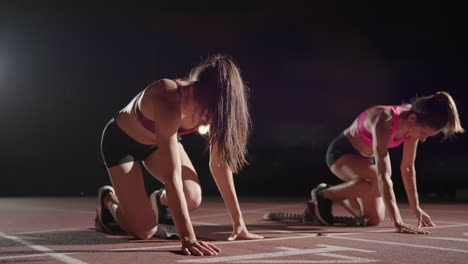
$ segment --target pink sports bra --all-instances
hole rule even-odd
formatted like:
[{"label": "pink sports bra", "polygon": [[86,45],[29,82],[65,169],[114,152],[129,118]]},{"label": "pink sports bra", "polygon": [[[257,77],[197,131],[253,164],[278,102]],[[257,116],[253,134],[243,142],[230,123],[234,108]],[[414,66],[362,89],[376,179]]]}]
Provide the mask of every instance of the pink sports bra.
[{"label": "pink sports bra", "polygon": [[[154,120],[152,120],[143,115],[143,114],[139,108],[137,106],[136,108],[136,114],[138,119],[143,126],[144,127],[149,131],[153,133],[155,132],[154,127],[155,123]],[[195,132],[202,123],[198,124],[198,125],[191,129],[185,130],[180,130],[179,128],[178,135],[184,135],[189,134]],[[178,91],[180,92],[179,88],[180,84],[178,80],[174,80],[177,84]]]},{"label": "pink sports bra", "polygon": [[[388,148],[394,148],[398,146],[404,142],[404,141],[410,134],[408,133],[400,139],[396,140],[394,138],[396,131],[399,119],[399,115],[398,113],[400,108],[404,108],[406,109],[410,107],[404,106],[381,106],[384,107],[390,107],[393,112],[393,119],[390,138],[388,145]],[[367,117],[368,112],[372,107],[361,113],[358,117],[358,132],[361,138],[367,145],[372,146],[372,134],[368,131],[364,125],[365,118]]]}]

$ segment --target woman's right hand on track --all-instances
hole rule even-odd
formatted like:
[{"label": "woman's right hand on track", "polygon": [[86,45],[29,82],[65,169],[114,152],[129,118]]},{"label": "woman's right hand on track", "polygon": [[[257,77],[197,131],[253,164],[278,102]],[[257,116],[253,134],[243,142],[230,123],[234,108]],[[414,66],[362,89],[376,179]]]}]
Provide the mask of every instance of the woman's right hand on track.
[{"label": "woman's right hand on track", "polygon": [[417,234],[430,234],[430,232],[416,226],[410,225],[402,222],[400,223],[395,223],[395,228],[396,228],[398,232],[402,233]]},{"label": "woman's right hand on track", "polygon": [[213,244],[202,241],[192,240],[190,241],[186,241],[182,242],[182,247],[181,249],[183,254],[186,255],[206,256],[210,256],[217,255],[221,250]]}]

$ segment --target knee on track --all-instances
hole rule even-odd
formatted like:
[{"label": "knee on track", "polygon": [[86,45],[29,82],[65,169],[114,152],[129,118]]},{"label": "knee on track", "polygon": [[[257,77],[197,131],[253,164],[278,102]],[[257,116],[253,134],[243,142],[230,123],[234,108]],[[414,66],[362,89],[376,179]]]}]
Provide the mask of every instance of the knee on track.
[{"label": "knee on track", "polygon": [[187,201],[188,209],[190,210],[194,210],[200,207],[202,200],[201,190],[200,193],[197,195],[191,195],[191,197],[187,197]]},{"label": "knee on track", "polygon": [[133,230],[131,233],[134,237],[140,240],[147,240],[151,238],[156,232],[157,230],[157,226],[152,227],[154,228],[149,229]]}]

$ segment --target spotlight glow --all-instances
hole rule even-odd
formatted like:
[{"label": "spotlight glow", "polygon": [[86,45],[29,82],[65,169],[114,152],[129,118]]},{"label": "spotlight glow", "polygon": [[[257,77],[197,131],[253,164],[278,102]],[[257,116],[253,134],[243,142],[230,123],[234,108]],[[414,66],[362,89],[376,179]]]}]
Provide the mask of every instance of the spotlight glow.
[{"label": "spotlight glow", "polygon": [[198,133],[202,135],[207,135],[209,132],[210,127],[207,123],[207,125],[200,125],[197,130],[198,130]]}]

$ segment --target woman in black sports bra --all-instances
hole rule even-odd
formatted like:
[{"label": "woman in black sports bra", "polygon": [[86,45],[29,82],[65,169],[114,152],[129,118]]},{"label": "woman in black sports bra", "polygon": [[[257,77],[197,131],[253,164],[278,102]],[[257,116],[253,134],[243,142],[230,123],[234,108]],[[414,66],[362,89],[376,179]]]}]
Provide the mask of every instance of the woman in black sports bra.
[{"label": "woman in black sports bra", "polygon": [[[263,237],[250,233],[247,229],[241,213],[233,181],[233,173],[239,172],[246,163],[247,144],[250,128],[250,119],[248,105],[248,91],[233,60],[220,55],[211,57],[193,69],[185,80],[162,79],[150,85],[141,92],[107,124],[104,130],[101,143],[102,155],[113,186],[100,187],[98,198],[101,207],[97,209],[96,228],[107,233],[128,233],[140,239],[148,239],[162,230],[165,236],[174,224],[182,245],[182,253],[188,255],[214,255],[221,251],[215,245],[197,240],[188,213],[201,205],[201,188],[197,174],[179,139],[180,134],[194,131],[201,124],[209,124],[210,128],[207,140],[210,151],[210,160],[209,167],[232,218],[233,224],[233,232],[227,240],[233,240],[237,238],[258,239]],[[153,193],[148,199],[143,182],[142,165],[155,177],[164,184],[164,188]],[[156,218],[155,212],[159,214]]]}]

